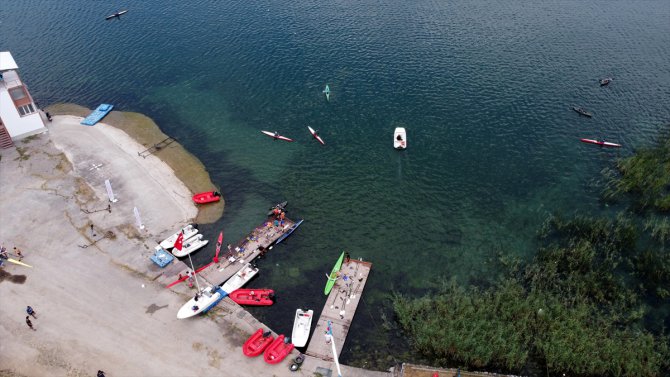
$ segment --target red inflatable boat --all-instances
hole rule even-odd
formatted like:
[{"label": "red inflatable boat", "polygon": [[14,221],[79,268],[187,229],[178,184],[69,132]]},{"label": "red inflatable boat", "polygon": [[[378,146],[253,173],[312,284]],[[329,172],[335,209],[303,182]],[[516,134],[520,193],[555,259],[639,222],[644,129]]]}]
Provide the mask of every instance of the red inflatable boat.
[{"label": "red inflatable boat", "polygon": [[249,357],[254,357],[259,355],[273,342],[274,338],[272,335],[264,336],[263,329],[258,329],[243,345],[243,354]]},{"label": "red inflatable boat", "polygon": [[274,292],[272,289],[238,289],[229,294],[229,297],[235,302],[240,305],[261,306],[268,306],[273,304]]},{"label": "red inflatable boat", "polygon": [[221,199],[221,195],[219,192],[215,191],[210,191],[212,192],[206,192],[195,194],[193,197],[193,201],[198,204],[203,204],[213,202],[217,202]]},{"label": "red inflatable boat", "polygon": [[292,343],[284,343],[285,336],[282,334],[277,337],[264,352],[264,359],[267,363],[272,364],[276,364],[280,362],[289,354],[290,354],[294,347]]}]

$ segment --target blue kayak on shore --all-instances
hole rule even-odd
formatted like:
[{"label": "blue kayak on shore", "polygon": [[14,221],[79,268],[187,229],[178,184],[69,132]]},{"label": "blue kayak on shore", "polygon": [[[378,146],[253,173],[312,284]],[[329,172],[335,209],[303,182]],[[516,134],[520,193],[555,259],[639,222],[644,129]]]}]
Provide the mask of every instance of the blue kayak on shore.
[{"label": "blue kayak on shore", "polygon": [[108,104],[101,104],[90,114],[81,122],[82,125],[93,126],[108,114],[112,109],[114,105]]}]

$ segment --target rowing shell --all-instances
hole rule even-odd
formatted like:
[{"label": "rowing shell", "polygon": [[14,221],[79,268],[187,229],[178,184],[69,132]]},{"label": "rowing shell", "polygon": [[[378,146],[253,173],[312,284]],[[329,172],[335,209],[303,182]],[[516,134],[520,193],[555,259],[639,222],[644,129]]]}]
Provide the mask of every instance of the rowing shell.
[{"label": "rowing shell", "polygon": [[261,131],[261,132],[270,137],[274,138],[275,140],[280,139],[278,140],[283,140],[289,142],[293,142],[294,140],[284,136],[276,134],[272,132],[266,131]]},{"label": "rowing shell", "polygon": [[592,139],[587,139],[583,138],[579,140],[582,142],[603,146],[612,147],[621,147],[622,145],[615,143],[604,141],[600,141]]},{"label": "rowing shell", "polygon": [[315,139],[321,143],[323,145],[325,145],[325,143],[322,139],[316,132],[316,131],[309,126],[308,127],[309,131]]},{"label": "rowing shell", "polygon": [[5,259],[9,262],[20,265],[31,268],[34,266],[32,266],[17,260],[11,258],[7,258],[9,259]]}]

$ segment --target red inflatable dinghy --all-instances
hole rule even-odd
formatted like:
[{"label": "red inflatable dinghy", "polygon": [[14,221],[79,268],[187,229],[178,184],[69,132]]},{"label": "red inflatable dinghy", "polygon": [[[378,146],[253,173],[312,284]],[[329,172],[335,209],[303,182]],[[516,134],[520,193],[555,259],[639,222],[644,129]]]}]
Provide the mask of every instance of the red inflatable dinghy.
[{"label": "red inflatable dinghy", "polygon": [[210,191],[212,192],[206,192],[195,194],[193,197],[193,201],[198,204],[203,204],[213,202],[217,202],[221,199],[221,195],[219,192],[215,191]]},{"label": "red inflatable dinghy", "polygon": [[240,305],[261,306],[268,306],[273,304],[274,292],[272,289],[238,289],[229,294],[229,297],[235,302]]},{"label": "red inflatable dinghy", "polygon": [[265,337],[264,334],[263,329],[258,329],[243,345],[243,354],[249,357],[254,357],[259,355],[273,342],[274,338],[273,336],[269,334]]},{"label": "red inflatable dinghy", "polygon": [[264,359],[267,363],[272,364],[276,364],[280,362],[289,354],[290,354],[294,347],[294,344],[284,342],[285,336],[282,334],[277,337],[272,343],[264,352]]}]

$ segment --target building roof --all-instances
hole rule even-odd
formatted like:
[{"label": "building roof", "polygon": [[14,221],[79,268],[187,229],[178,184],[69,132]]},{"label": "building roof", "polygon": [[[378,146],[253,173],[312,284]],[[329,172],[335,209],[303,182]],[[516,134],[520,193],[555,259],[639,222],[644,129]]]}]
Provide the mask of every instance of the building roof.
[{"label": "building roof", "polygon": [[13,70],[18,69],[18,67],[11,54],[9,51],[0,51],[0,71]]}]

